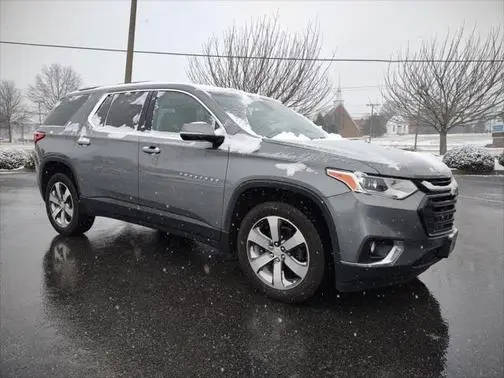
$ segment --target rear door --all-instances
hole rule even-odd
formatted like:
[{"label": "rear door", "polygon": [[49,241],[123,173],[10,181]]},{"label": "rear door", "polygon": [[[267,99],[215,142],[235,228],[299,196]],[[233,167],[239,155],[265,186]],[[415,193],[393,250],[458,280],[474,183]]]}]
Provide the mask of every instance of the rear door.
[{"label": "rear door", "polygon": [[86,196],[101,201],[118,203],[136,203],[138,199],[138,141],[137,128],[143,121],[145,112],[144,105],[149,95],[150,91],[131,91],[127,92],[106,94],[98,103],[94,113],[89,116],[90,128],[78,137],[77,142],[82,151],[80,162],[80,173],[85,179],[84,183]]},{"label": "rear door", "polygon": [[210,142],[183,141],[179,134],[183,123],[202,122],[218,125],[216,118],[200,100],[188,93],[176,90],[164,90],[153,93],[146,123],[146,129],[139,138],[139,192],[141,203],[161,214],[176,220],[168,225],[190,233],[194,233],[204,237],[217,238],[220,233],[224,186],[228,156],[227,151],[213,148]]}]

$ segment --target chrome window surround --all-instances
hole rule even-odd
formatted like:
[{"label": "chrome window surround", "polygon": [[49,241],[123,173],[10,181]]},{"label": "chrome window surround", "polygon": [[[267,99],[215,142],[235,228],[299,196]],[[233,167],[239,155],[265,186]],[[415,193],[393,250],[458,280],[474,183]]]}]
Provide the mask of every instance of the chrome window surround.
[{"label": "chrome window surround", "polygon": [[[132,92],[176,92],[185,94],[195,99],[202,107],[208,111],[215,120],[219,127],[223,129],[226,134],[226,130],[222,123],[208,107],[196,96],[186,91],[181,90],[177,89],[163,88],[157,88],[153,89],[125,90],[108,92],[104,93],[101,97],[97,102],[88,116],[87,120],[93,130],[100,131],[100,126],[95,125],[92,121],[93,117],[107,97],[110,95]],[[159,131],[161,133],[166,133],[166,137],[172,139],[173,139],[174,135],[178,137],[175,139],[180,139],[179,133]],[[125,134],[134,134],[138,131],[137,125],[132,131]],[[165,137],[164,135],[156,135],[156,137]],[[145,135],[147,136],[150,134],[146,133]],[[111,130],[107,130],[108,133]],[[120,132],[124,133],[123,131]]]}]

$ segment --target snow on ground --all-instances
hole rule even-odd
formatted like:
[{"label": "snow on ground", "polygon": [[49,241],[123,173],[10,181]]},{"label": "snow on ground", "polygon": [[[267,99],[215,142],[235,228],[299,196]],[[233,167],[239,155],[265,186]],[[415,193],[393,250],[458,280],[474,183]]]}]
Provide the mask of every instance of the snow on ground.
[{"label": "snow on ground", "polygon": [[[484,147],[487,145],[492,143],[492,138],[491,134],[485,133],[468,133],[466,134],[448,134],[447,138],[448,150],[452,149],[452,148],[469,144]],[[393,135],[373,138],[371,143],[375,143],[380,145],[404,149],[414,147],[414,134],[407,134],[405,135]],[[417,150],[421,152],[430,152],[435,154],[439,154],[439,135],[435,134],[419,134],[417,142]],[[503,148],[490,148],[489,150],[494,156],[503,151]]]}]

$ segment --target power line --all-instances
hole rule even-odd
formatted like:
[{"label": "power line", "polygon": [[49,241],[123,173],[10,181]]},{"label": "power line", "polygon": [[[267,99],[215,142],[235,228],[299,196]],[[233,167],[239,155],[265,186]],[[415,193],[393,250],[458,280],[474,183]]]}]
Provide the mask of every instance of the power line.
[{"label": "power line", "polygon": [[[413,59],[388,59],[366,58],[314,58],[280,57],[254,56],[215,54],[191,53],[167,51],[139,50],[134,50],[134,53],[141,54],[163,55],[176,56],[215,58],[250,59],[269,60],[304,61],[335,62],[361,62],[368,63],[372,62],[377,63],[427,63],[431,62],[444,63],[495,63],[504,62],[504,59],[473,59],[467,60],[459,59],[449,60],[437,59],[433,60]],[[48,44],[11,41],[0,41],[1,44],[28,46],[38,47],[57,48],[94,51],[127,53],[126,49],[107,48],[70,45]]]}]

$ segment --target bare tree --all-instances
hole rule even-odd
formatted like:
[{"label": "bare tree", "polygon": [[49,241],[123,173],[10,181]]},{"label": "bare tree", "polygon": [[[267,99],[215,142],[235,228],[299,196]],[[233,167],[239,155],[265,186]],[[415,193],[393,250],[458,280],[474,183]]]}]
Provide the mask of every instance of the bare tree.
[{"label": "bare tree", "polygon": [[385,123],[387,122],[396,115],[395,112],[395,110],[392,105],[389,101],[385,101],[381,107],[379,112],[380,116],[384,119]]},{"label": "bare tree", "polygon": [[9,142],[12,142],[12,127],[21,123],[27,118],[27,110],[23,102],[23,98],[20,90],[16,88],[12,81],[1,80],[0,83],[0,124],[4,124],[8,127]]},{"label": "bare tree", "polygon": [[313,114],[330,100],[331,86],[328,77],[328,65],[312,59],[319,57],[321,49],[321,39],[318,27],[309,23],[302,34],[291,34],[280,29],[277,16],[265,16],[241,27],[234,26],[225,31],[222,40],[212,36],[203,46],[203,52],[209,56],[204,58],[198,57],[190,58],[187,74],[192,81],[197,83],[234,88],[271,97],[279,100],[286,105],[307,116]]},{"label": "bare tree", "polygon": [[44,65],[40,73],[35,76],[35,85],[30,85],[28,91],[27,95],[30,100],[40,106],[43,113],[47,113],[64,97],[69,93],[78,89],[81,85],[81,77],[69,66],[63,66],[59,64],[52,64],[48,67]]},{"label": "bare tree", "polygon": [[411,53],[399,54],[399,58],[404,61],[398,67],[390,66],[385,80],[386,86],[384,95],[396,114],[406,119],[417,119],[420,124],[427,125],[436,129],[440,136],[440,155],[446,152],[447,131],[456,126],[470,124],[478,120],[485,120],[496,116],[498,110],[504,103],[504,37],[501,28],[492,29],[486,38],[482,39],[473,31],[467,35],[462,28],[452,36],[448,33],[442,41],[434,40],[424,43],[417,52]]}]

